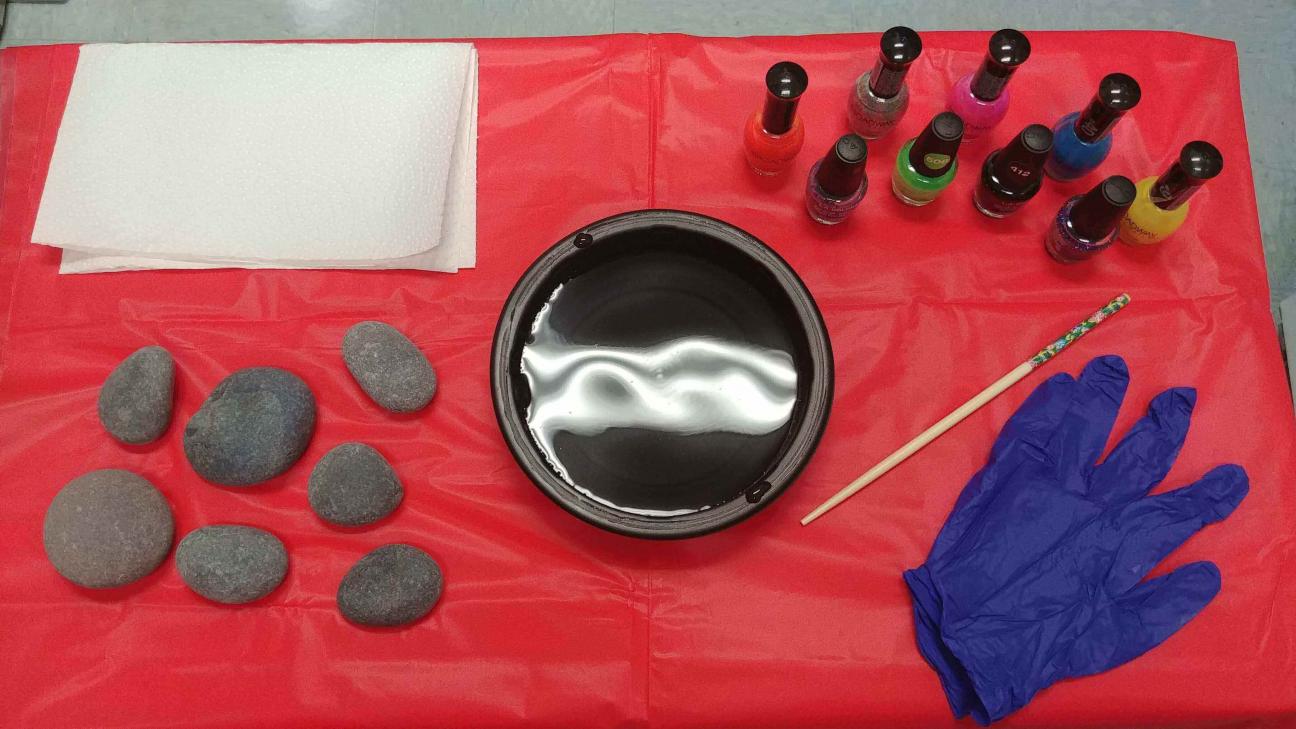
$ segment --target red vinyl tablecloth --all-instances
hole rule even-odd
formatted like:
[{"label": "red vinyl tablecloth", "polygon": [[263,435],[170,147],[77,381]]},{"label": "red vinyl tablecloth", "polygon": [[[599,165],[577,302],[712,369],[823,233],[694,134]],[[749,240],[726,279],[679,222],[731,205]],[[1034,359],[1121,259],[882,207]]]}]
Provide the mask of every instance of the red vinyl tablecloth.
[{"label": "red vinyl tablecloth", "polygon": [[[1220,462],[1240,462],[1251,475],[1251,493],[1232,517],[1191,539],[1166,565],[1211,558],[1224,574],[1221,595],[1164,645],[1118,670],[1049,688],[1003,726],[1220,727],[1296,726],[1296,433],[1271,318],[1232,43],[1172,33],[1031,33],[1035,53],[1014,78],[1009,118],[988,138],[964,144],[964,169],[936,205],[908,209],[890,195],[888,173],[899,147],[942,107],[946,88],[978,64],[987,33],[929,33],[910,77],[914,101],[897,133],[871,146],[869,195],[848,225],[817,227],[803,212],[804,177],[814,161],[845,128],[844,103],[852,82],[873,63],[878,35],[709,40],[676,35],[480,41],[479,266],[452,276],[410,272],[182,271],[57,276],[58,252],[28,241],[78,51],[74,45],[3,50],[3,212],[0,218],[0,546],[0,722],[18,726],[364,726],[939,727],[953,723],[935,675],[917,654],[902,569],[920,564],[962,485],[983,462],[998,428],[1047,372],[1010,391],[811,528],[796,521],[842,485],[1122,290],[1134,303],[1045,368],[1077,372],[1092,355],[1117,352],[1129,362],[1133,379],[1116,433],[1129,427],[1155,393],[1170,385],[1196,385],[1200,396],[1188,442],[1163,488],[1181,486]],[[727,531],[683,542],[646,542],[602,532],[562,512],[526,480],[504,446],[491,409],[487,369],[492,329],[508,290],[534,257],[568,232],[606,215],[646,206],[694,210],[737,224],[769,243],[799,272],[818,301],[834,342],[837,377],[834,411],[818,453],[795,485],[757,516]],[[1061,202],[1099,179],[1046,186],[1016,217],[996,222],[974,212],[969,196],[984,155],[1029,122],[1050,123],[1087,102],[1101,75],[1128,71],[1143,85],[1143,102],[1117,127],[1115,149],[1100,174],[1157,175],[1188,139],[1211,139],[1226,155],[1225,172],[1194,199],[1188,224],[1159,249],[1116,246],[1085,266],[1061,267],[1045,255],[1040,236]],[[237,522],[269,528],[286,542],[292,561],[285,585],[252,607],[218,607],[187,590],[170,561],[136,585],[104,593],[80,590],[58,576],[42,554],[42,515],[57,489],[87,469],[134,469],[159,486],[174,507],[178,537],[206,523]],[[225,489],[202,482],[184,460],[179,432],[212,387],[233,369],[256,365],[281,365],[303,376],[319,397],[319,425],[308,454],[284,476],[254,489]],[[403,631],[360,630],[341,619],[333,600],[340,577],[366,551],[393,540],[420,545],[442,564],[448,586],[432,616]],[[354,438],[373,444],[394,462],[408,493],[396,515],[369,530],[329,529],[309,511],[304,484],[312,464],[333,445]],[[437,365],[442,387],[429,410],[397,418],[374,408],[346,373],[339,352],[344,330],[364,318],[382,319],[409,333]],[[177,411],[170,432],[151,447],[123,447],[105,435],[94,412],[98,387],[119,359],[143,344],[163,344],[178,360]],[[807,146],[785,180],[761,181],[743,167],[740,127],[761,99],[764,69],[784,57],[804,64],[812,81],[802,104]]]}]

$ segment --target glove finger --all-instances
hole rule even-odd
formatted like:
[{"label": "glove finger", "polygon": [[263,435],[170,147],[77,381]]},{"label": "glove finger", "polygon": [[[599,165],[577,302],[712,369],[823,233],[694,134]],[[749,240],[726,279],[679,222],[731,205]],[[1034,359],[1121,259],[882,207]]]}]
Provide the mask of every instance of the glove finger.
[{"label": "glove finger", "polygon": [[1248,479],[1244,470],[1238,466],[1230,464],[1215,468],[1194,484],[1166,493],[1137,500],[1121,510],[1117,517],[1123,538],[1107,578],[1108,594],[1122,594],[1134,586],[1166,556],[1205,525],[1219,521],[1230,515],[1249,491]]},{"label": "glove finger", "polygon": [[1040,448],[1045,448],[1070,406],[1079,384],[1069,373],[1058,373],[1041,383],[1023,403],[1002,428],[992,450],[991,460],[1001,457],[1009,446],[1016,442],[1029,442]]},{"label": "glove finger", "polygon": [[1111,608],[1095,619],[1087,631],[1076,642],[1071,654],[1070,676],[1085,676],[1105,671],[1130,661],[1162,643],[1201,611],[1220,590],[1220,575],[1217,567],[1211,562],[1196,562],[1179,568],[1168,574],[1138,585],[1116,601]]},{"label": "glove finger", "polygon": [[1149,405],[1148,412],[1117,445],[1106,460],[1095,469],[1089,492],[1102,502],[1117,503],[1138,498],[1162,481],[1172,466],[1186,437],[1196,399],[1196,391],[1191,388],[1174,388],[1161,393]]},{"label": "glove finger", "polygon": [[1088,363],[1079,377],[1075,394],[1050,443],[1050,451],[1056,456],[1064,478],[1064,486],[1072,490],[1081,491],[1086,487],[1087,479],[1103,450],[1115,421],[1128,384],[1128,370],[1123,360],[1114,354],[1093,359]]}]

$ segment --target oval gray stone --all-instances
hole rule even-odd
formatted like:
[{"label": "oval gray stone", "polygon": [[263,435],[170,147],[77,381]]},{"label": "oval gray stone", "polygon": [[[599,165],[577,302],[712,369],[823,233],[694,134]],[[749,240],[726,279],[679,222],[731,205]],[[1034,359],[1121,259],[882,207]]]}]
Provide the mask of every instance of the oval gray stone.
[{"label": "oval gray stone", "polygon": [[170,423],[174,389],[174,363],[170,354],[160,346],[147,346],[139,349],[125,359],[111,372],[101,389],[98,401],[98,412],[101,422],[110,435],[122,443],[137,445],[149,443],[160,437]]},{"label": "oval gray stone", "polygon": [[370,524],[387,516],[395,510],[403,498],[403,488],[394,470],[377,450],[361,442],[348,442],[337,446],[324,455],[313,469],[308,482],[308,500],[313,510],[325,521],[344,526],[358,526]]},{"label": "oval gray stone", "polygon": [[407,544],[389,544],[378,548],[359,560],[342,580],[337,593],[338,608],[345,618],[357,624],[376,626],[397,626],[413,622],[429,613],[439,598],[442,588],[442,573],[436,562],[422,550]]},{"label": "oval gray stone", "polygon": [[343,358],[350,373],[365,392],[376,404],[392,412],[405,413],[418,411],[428,404],[436,393],[437,381],[435,371],[425,355],[410,339],[389,324],[376,321],[363,321],[352,326],[344,337],[342,348]]},{"label": "oval gray stone", "polygon": [[284,473],[297,461],[308,446],[315,424],[315,399],[308,386],[294,374],[275,367],[257,367],[236,371],[221,382],[186,425],[183,441],[185,454],[196,473],[210,482],[231,486],[244,486],[259,483]]},{"label": "oval gray stone", "polygon": [[111,588],[126,585],[151,573],[164,559],[170,549],[174,532],[172,512],[166,498],[146,479],[127,470],[106,469],[90,472],[72,480],[59,491],[46,512],[43,530],[43,539],[46,555],[57,571],[73,583],[89,588]]},{"label": "oval gray stone", "polygon": [[175,561],[178,572],[188,587],[205,598],[225,604],[241,604],[254,601],[272,592],[284,579],[288,565],[288,556],[283,543],[270,532],[253,527],[234,525],[212,525],[195,530],[186,536],[177,547]]}]

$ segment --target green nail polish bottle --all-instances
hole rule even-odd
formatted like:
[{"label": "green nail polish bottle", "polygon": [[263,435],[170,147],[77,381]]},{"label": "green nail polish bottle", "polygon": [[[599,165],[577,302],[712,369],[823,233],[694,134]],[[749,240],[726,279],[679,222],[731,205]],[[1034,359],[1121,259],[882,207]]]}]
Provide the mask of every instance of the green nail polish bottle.
[{"label": "green nail polish bottle", "polygon": [[919,136],[906,143],[898,154],[892,176],[892,188],[895,195],[904,203],[915,206],[926,205],[935,199],[955,177],[957,170],[957,152],[963,136],[964,126],[959,116],[949,111],[937,114]]}]

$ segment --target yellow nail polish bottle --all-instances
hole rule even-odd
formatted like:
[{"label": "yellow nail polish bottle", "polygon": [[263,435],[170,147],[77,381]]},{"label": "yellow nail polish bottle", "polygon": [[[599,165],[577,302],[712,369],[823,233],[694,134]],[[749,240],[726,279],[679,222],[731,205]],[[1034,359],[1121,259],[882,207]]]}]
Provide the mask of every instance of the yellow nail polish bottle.
[{"label": "yellow nail polish bottle", "polygon": [[1175,163],[1160,177],[1147,177],[1136,184],[1136,198],[1121,223],[1119,236],[1122,241],[1134,245],[1148,245],[1157,243],[1173,234],[1183,223],[1189,212],[1188,198],[1208,180],[1218,175],[1222,169],[1223,159],[1217,148],[1205,141],[1192,141],[1185,145]]}]

